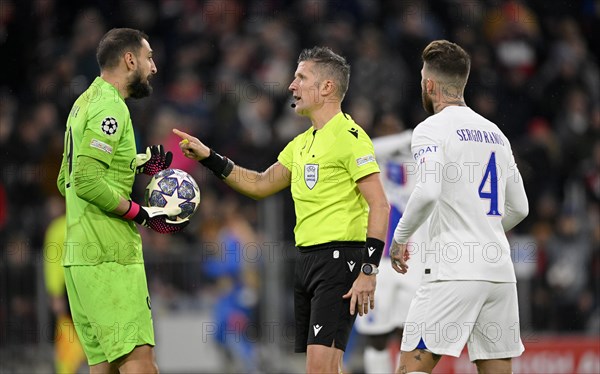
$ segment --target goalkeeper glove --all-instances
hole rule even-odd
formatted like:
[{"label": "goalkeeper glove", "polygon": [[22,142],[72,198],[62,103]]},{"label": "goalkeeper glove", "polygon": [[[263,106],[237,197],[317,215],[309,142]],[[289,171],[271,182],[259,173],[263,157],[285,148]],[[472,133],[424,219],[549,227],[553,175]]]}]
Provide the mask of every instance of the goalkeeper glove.
[{"label": "goalkeeper glove", "polygon": [[161,171],[167,169],[170,165],[173,157],[172,152],[169,151],[165,153],[163,145],[153,145],[146,148],[146,152],[142,154],[138,154],[136,157],[136,174],[143,173],[147,175],[152,176]]},{"label": "goalkeeper glove", "polygon": [[181,213],[181,207],[173,208],[147,207],[142,206],[132,201],[129,201],[130,205],[129,208],[125,214],[123,214],[123,218],[133,221],[141,225],[152,229],[157,232],[162,234],[178,232],[182,230],[189,222],[189,220],[181,221],[176,221],[169,219],[169,216],[175,216]]}]

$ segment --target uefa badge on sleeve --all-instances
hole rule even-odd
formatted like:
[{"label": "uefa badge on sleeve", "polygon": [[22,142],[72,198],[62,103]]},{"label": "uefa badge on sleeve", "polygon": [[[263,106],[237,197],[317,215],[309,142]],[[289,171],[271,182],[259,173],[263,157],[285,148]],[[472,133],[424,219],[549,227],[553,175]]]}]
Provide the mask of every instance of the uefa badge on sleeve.
[{"label": "uefa badge on sleeve", "polygon": [[104,118],[101,124],[101,128],[104,133],[110,136],[111,135],[115,134],[118,128],[118,124],[115,118],[109,117],[105,117],[107,118]]}]

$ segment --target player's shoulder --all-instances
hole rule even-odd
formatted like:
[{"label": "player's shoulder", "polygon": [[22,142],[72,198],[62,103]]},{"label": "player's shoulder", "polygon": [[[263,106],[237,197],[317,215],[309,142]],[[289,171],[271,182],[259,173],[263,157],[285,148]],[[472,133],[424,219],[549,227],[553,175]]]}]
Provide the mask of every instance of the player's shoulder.
[{"label": "player's shoulder", "polygon": [[510,150],[511,148],[510,142],[508,138],[497,124],[486,118],[482,115],[470,109],[473,120],[470,122],[474,124],[475,130],[479,130],[480,132],[485,133],[483,138],[488,137],[490,143],[503,145]]},{"label": "player's shoulder", "polygon": [[107,82],[98,78],[97,78],[80,97],[80,100],[85,100],[92,112],[98,113],[105,112],[111,112],[120,117],[123,116],[129,116],[129,109],[117,90]]},{"label": "player's shoulder", "polygon": [[447,130],[447,126],[444,126],[444,121],[440,121],[436,114],[431,116],[427,118],[417,125],[413,131],[412,136],[414,140],[421,137],[434,138],[440,138]]},{"label": "player's shoulder", "polygon": [[410,142],[412,137],[413,129],[409,129],[403,131],[399,133],[389,135],[379,136],[371,139],[375,147],[388,147],[386,146],[401,147],[405,145],[410,146]]},{"label": "player's shoulder", "polygon": [[417,126],[414,131],[413,137],[418,137],[423,136],[438,139],[445,139],[466,123],[476,124],[481,127],[498,128],[495,124],[466,106],[448,106],[441,111],[428,117]]}]

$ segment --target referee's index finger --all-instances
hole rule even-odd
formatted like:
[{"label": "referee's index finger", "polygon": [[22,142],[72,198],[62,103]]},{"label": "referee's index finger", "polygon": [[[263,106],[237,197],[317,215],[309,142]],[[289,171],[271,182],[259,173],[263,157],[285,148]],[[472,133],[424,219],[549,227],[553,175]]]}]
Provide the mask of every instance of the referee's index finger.
[{"label": "referee's index finger", "polygon": [[189,143],[190,135],[177,129],[173,129],[172,132],[184,140],[187,140]]}]

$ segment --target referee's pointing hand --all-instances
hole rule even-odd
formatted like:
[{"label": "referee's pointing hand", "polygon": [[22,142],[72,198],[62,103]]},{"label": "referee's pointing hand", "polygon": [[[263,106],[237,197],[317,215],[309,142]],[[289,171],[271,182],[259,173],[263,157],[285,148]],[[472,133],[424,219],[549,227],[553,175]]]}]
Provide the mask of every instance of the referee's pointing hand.
[{"label": "referee's pointing hand", "polygon": [[197,138],[177,129],[173,129],[173,133],[180,137],[182,139],[179,144],[180,147],[185,157],[199,161],[209,156],[210,154],[210,149]]}]

